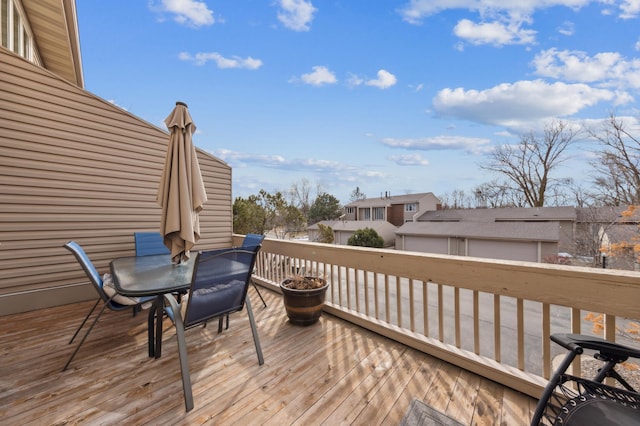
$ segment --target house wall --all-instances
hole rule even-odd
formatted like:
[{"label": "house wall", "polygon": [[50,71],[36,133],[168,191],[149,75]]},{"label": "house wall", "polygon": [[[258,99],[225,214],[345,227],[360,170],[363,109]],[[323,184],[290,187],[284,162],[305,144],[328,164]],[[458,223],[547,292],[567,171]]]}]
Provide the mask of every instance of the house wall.
[{"label": "house wall", "polygon": [[484,240],[469,238],[463,238],[402,235],[404,236],[396,236],[396,248],[402,250],[429,253],[468,256],[485,258],[539,262],[543,261],[545,257],[557,254],[558,247],[557,243],[549,242],[494,240]]},{"label": "house wall", "polygon": [[404,204],[392,204],[387,210],[388,218],[387,216],[387,221],[396,226],[401,226],[405,223],[405,219]]},{"label": "house wall", "polygon": [[[0,47],[0,315],[91,299],[97,296],[75,259],[62,245],[71,239],[80,243],[101,273],[107,272],[110,259],[134,254],[133,231],[158,231],[160,218],[160,209],[155,200],[169,136],[165,131],[144,121]],[[209,200],[200,216],[202,237],[195,249],[206,249],[230,246],[232,232],[231,169],[227,164],[198,149],[198,156]],[[172,103],[167,105],[167,115],[173,107]]]}]

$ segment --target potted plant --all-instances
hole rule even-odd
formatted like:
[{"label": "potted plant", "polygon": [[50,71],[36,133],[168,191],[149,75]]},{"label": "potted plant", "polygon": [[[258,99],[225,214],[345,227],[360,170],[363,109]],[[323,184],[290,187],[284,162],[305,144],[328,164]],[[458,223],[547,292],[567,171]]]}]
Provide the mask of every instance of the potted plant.
[{"label": "potted plant", "polygon": [[326,291],[329,285],[326,279],[320,277],[297,275],[287,278],[280,283],[280,287],[283,294],[284,304],[289,320],[293,324],[307,326],[317,322],[321,314],[324,304]]}]

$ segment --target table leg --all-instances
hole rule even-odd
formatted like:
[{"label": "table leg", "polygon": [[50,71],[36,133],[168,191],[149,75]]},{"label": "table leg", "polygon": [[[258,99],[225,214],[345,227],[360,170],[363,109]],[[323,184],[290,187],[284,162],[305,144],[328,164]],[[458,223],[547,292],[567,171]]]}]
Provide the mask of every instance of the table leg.
[{"label": "table leg", "polygon": [[163,322],[164,306],[164,295],[158,295],[156,303],[156,320],[155,343],[155,358],[157,359],[161,357],[162,331]]},{"label": "table leg", "polygon": [[155,357],[155,335],[154,330],[155,326],[156,308],[158,301],[156,300],[153,304],[149,311],[148,316],[148,347],[149,357]]}]

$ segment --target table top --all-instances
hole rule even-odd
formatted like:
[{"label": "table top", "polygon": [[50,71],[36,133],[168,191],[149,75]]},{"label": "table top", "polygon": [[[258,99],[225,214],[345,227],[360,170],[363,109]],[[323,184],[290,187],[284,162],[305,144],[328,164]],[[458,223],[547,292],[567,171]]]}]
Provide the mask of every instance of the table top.
[{"label": "table top", "polygon": [[192,256],[187,262],[178,265],[172,264],[170,254],[162,254],[160,255],[138,256],[125,257],[114,259],[110,264],[111,272],[117,293],[127,296],[134,297],[157,295],[189,289],[191,283],[196,256]]}]

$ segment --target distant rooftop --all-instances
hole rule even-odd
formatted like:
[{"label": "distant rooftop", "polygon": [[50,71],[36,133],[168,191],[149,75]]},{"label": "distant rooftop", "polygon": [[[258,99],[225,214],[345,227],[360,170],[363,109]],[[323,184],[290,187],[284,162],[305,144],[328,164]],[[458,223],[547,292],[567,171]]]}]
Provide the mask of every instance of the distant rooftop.
[{"label": "distant rooftop", "polygon": [[440,221],[449,222],[494,222],[517,221],[551,221],[566,220],[575,221],[577,217],[577,213],[575,207],[542,207],[538,208],[505,208],[449,209],[434,211],[427,211],[416,220],[434,222]]},{"label": "distant rooftop", "polygon": [[417,202],[426,197],[433,197],[439,204],[439,201],[435,195],[431,192],[421,193],[398,195],[393,196],[388,194],[383,194],[379,197],[373,197],[354,201],[345,205],[345,207],[370,207],[383,205],[399,204],[403,204]]}]

